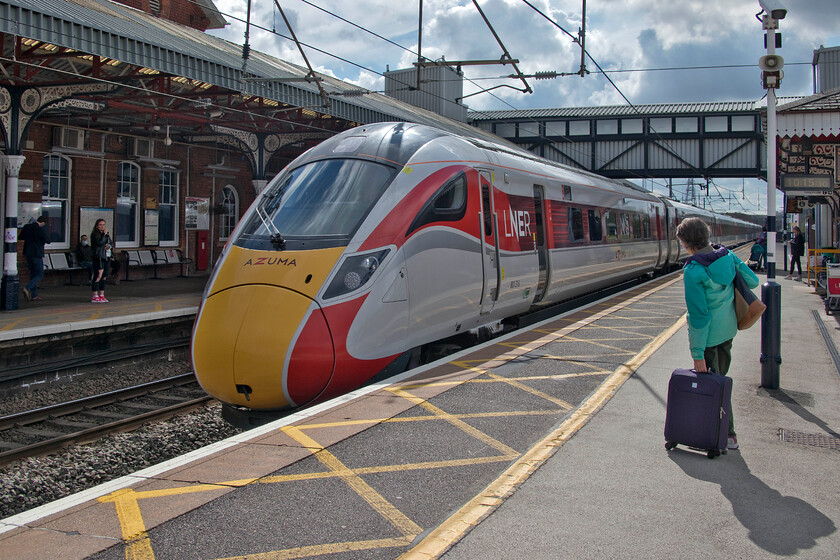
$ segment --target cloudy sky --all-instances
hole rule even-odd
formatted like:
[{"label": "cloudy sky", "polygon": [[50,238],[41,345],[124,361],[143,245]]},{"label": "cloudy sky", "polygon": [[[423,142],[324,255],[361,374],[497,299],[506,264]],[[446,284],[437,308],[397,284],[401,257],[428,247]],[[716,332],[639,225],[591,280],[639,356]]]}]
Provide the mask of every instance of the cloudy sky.
[{"label": "cloudy sky", "polygon": [[[494,91],[469,97],[466,101],[472,110],[490,110],[617,105],[633,104],[759,100],[764,96],[756,61],[765,53],[761,23],[755,18],[760,9],[758,0],[590,0],[586,2],[586,50],[614,83],[610,82],[591,60],[586,59],[587,76],[570,75],[549,80],[527,80],[534,93],[522,93],[522,81],[502,77],[515,72],[510,65],[465,66],[465,95],[502,84]],[[377,92],[384,89],[383,71],[411,67],[418,57],[419,1],[396,2],[388,0],[278,0],[314,69]],[[580,47],[568,35],[576,36],[582,24],[582,0],[478,0],[479,5],[512,59],[519,59],[518,67],[525,75],[540,72],[576,73],[581,67]],[[814,48],[840,46],[840,0],[781,0],[789,13],[780,23],[785,76],[778,97],[813,94],[812,63]],[[471,0],[423,0],[422,56],[434,60],[485,60],[501,58],[504,52]],[[281,35],[290,35],[273,0],[252,0],[250,40],[252,48],[301,65],[302,59],[295,44]],[[753,180],[716,180],[716,210],[766,211],[766,183]],[[211,32],[241,45],[244,40],[247,0],[214,0],[231,25]],[[732,192],[735,202],[722,202]],[[659,191],[663,183],[659,180],[653,188]]]}]

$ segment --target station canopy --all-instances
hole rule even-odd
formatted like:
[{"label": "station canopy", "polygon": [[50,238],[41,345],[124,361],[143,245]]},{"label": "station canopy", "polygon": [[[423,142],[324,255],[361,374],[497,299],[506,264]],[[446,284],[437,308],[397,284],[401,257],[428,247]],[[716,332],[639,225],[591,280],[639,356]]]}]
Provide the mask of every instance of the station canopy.
[{"label": "station canopy", "polygon": [[[173,141],[197,142],[211,138],[216,125],[251,133],[313,135],[313,142],[354,126],[378,122],[406,121],[435,126],[451,132],[495,142],[506,143],[495,135],[323,74],[311,73],[308,69],[253,50],[243,65],[243,46],[108,0],[0,0],[0,30],[3,34],[2,83],[9,87],[51,88],[95,84],[102,85],[101,91],[73,94],[73,102],[46,106],[41,116],[71,126],[103,129],[118,133],[164,137],[167,132]],[[222,26],[224,21],[217,13],[210,26]],[[213,4],[199,1],[204,9]]]}]

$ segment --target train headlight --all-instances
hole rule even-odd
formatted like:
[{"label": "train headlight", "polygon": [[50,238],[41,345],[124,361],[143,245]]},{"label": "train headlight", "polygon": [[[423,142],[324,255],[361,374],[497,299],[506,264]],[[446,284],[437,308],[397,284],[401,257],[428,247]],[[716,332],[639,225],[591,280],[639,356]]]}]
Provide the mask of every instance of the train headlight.
[{"label": "train headlight", "polygon": [[345,259],[324,295],[324,299],[338,297],[356,290],[365,285],[372,276],[384,258],[389,252],[389,248],[376,252],[352,256]]}]

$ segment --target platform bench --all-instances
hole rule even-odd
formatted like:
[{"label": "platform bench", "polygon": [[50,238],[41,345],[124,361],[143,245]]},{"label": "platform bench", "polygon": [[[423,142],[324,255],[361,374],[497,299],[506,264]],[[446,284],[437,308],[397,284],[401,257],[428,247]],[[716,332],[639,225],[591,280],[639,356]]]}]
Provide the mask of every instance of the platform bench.
[{"label": "platform bench", "polygon": [[189,276],[184,274],[184,266],[192,263],[193,262],[191,258],[184,258],[180,249],[165,249],[161,250],[155,250],[154,257],[158,264],[178,264],[180,267],[179,277],[187,277]]},{"label": "platform bench", "polygon": [[126,260],[125,281],[132,281],[130,278],[130,271],[132,267],[144,267],[151,266],[153,269],[155,279],[157,279],[157,264],[152,254],[152,250],[123,250],[122,252]]},{"label": "platform bench", "polygon": [[75,271],[87,271],[89,276],[90,270],[76,262],[75,255],[71,253],[63,253],[45,253],[43,261],[45,274],[48,272],[68,272],[68,280],[64,285],[80,285],[73,282],[73,275]]}]

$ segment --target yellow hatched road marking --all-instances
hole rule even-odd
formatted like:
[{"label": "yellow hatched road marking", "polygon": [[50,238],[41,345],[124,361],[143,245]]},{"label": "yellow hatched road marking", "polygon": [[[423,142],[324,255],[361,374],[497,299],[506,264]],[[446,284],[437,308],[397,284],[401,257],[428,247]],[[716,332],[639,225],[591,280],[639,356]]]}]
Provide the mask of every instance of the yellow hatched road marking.
[{"label": "yellow hatched road marking", "polygon": [[407,392],[396,388],[388,388],[387,390],[420,406],[452,424],[468,434],[494,448],[509,457],[514,458],[520,455],[517,451],[466,423],[455,416],[433,405],[427,401],[419,397],[414,396]]},{"label": "yellow hatched road marking", "polygon": [[548,394],[528,386],[522,383],[517,379],[506,378],[495,374],[487,374],[492,378],[503,382],[511,386],[549,401],[557,405],[567,411],[575,407],[566,401],[552,396]]},{"label": "yellow hatched road marking", "polygon": [[647,359],[685,324],[687,316],[683,315],[677,322],[650,343],[630,361],[622,365],[575,411],[556,429],[527,451],[481,493],[432,531],[412,549],[400,556],[400,560],[428,560],[437,558],[456,542],[471,528],[476,525],[494,510],[506,496],[526,479],[545,461],[589,421],[594,414],[613,396],[618,389]]},{"label": "yellow hatched road marking", "polygon": [[353,490],[405,536],[412,539],[423,530],[420,527],[378,493],[351,469],[346,466],[335,456],[307,435],[299,428],[295,426],[285,426],[281,430],[306,447],[312,450],[316,458],[325,466],[339,475]]}]

